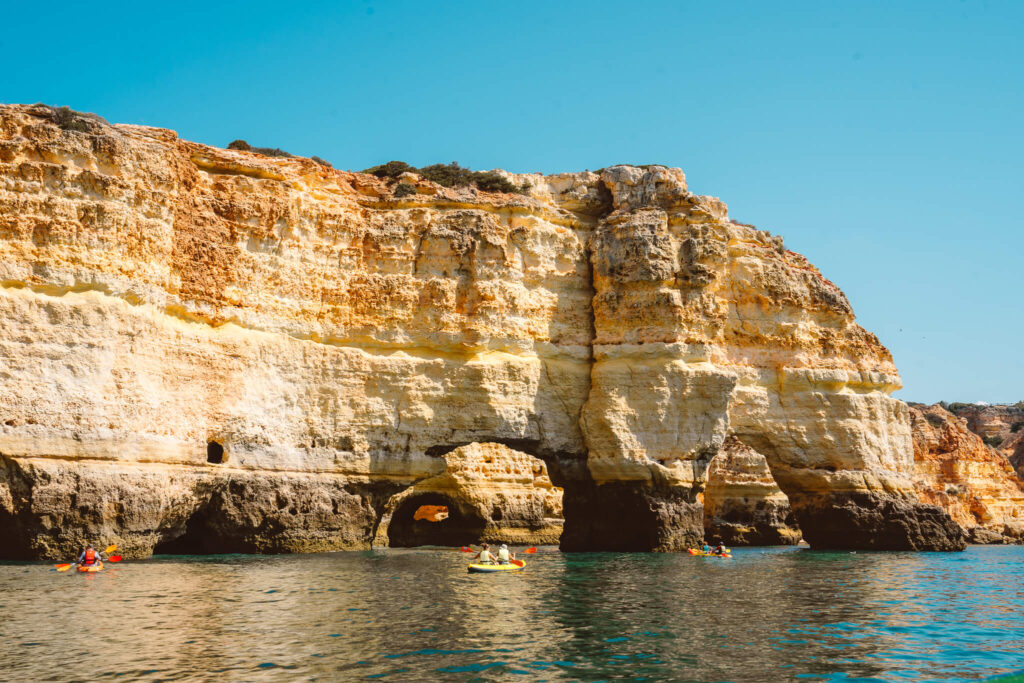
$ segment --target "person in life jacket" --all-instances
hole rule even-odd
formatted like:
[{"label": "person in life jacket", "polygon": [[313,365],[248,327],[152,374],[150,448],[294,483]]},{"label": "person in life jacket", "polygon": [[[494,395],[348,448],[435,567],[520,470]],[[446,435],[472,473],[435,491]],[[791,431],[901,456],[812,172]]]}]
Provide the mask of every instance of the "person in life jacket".
[{"label": "person in life jacket", "polygon": [[702,552],[706,554],[710,554],[712,550],[712,547],[706,543],[704,543],[702,547]]},{"label": "person in life jacket", "polygon": [[481,550],[474,556],[474,559],[478,559],[480,564],[491,564],[497,560],[490,552],[488,543],[484,543]]},{"label": "person in life jacket", "polygon": [[78,559],[78,564],[84,566],[91,566],[102,560],[101,553],[97,551],[90,543],[80,555]]},{"label": "person in life jacket", "polygon": [[728,552],[723,542],[722,544],[720,541],[714,550],[714,553],[720,555],[724,555]]},{"label": "person in life jacket", "polygon": [[503,543],[499,548],[497,556],[497,560],[499,564],[509,564],[515,557],[514,553],[510,553],[507,545]]}]

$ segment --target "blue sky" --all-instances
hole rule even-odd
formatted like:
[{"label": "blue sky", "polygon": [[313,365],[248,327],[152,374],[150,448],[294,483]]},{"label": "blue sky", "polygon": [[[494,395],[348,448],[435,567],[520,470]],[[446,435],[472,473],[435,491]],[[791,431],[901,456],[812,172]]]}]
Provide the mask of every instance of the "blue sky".
[{"label": "blue sky", "polygon": [[1021,268],[1024,251],[1024,3],[1016,2],[516,2],[163,2],[151,9],[121,2],[51,5],[45,13],[25,2],[7,6],[0,47],[9,60],[0,74],[0,101],[62,103],[112,120],[172,128],[188,139],[221,146],[236,138],[331,160],[337,167],[358,169],[395,158],[417,165],[455,160],[472,168],[552,172],[600,168],[615,163],[661,163],[684,168],[692,190],[722,197],[734,218],[783,235],[789,248],[802,252],[847,293],[861,322],[891,348],[904,381],[903,399],[1007,402],[1024,399],[1024,279]]}]

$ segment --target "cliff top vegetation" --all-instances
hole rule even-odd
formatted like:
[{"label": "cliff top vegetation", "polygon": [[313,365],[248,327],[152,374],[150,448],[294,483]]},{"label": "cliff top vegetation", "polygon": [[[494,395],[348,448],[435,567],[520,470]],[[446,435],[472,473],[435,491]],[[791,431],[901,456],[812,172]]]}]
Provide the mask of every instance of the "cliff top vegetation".
[{"label": "cliff top vegetation", "polygon": [[[297,156],[279,148],[259,147],[254,147],[244,140],[238,139],[228,143],[227,149],[252,152],[268,156],[286,158],[297,158]],[[309,159],[321,165],[333,168],[331,163],[315,155]]]},{"label": "cliff top vegetation", "polygon": [[495,171],[475,171],[462,167],[459,163],[454,161],[448,164],[435,164],[419,168],[402,161],[393,160],[386,163],[366,169],[362,172],[381,178],[397,179],[404,173],[416,173],[426,179],[446,187],[472,186],[482,191],[526,194],[529,188],[529,184],[517,186]]}]

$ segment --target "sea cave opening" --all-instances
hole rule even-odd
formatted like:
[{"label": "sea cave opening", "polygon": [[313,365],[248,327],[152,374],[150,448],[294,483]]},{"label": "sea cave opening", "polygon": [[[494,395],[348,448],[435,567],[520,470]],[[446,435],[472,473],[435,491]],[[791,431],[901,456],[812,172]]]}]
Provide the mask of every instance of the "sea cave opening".
[{"label": "sea cave opening", "polygon": [[212,532],[209,523],[209,509],[205,507],[194,512],[185,523],[183,532],[173,537],[167,537],[155,546],[152,551],[153,555],[196,555],[215,554],[229,552]]},{"label": "sea cave opening", "polygon": [[468,545],[477,542],[488,521],[466,506],[462,506],[444,494],[429,492],[411,496],[399,504],[392,515],[387,532],[389,545],[393,547],[410,547],[426,545],[451,546]]}]

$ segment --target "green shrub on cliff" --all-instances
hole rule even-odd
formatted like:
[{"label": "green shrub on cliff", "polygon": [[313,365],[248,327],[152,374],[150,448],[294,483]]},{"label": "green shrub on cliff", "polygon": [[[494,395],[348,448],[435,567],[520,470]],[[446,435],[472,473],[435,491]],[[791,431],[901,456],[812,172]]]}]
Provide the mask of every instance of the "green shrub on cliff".
[{"label": "green shrub on cliff", "polygon": [[1020,420],[1013,423],[1010,429],[1011,433],[1016,433],[1020,431],[1024,426],[1024,420]]},{"label": "green shrub on cliff", "polygon": [[482,191],[526,194],[529,189],[529,184],[517,186],[499,174],[493,171],[475,171],[463,167],[455,161],[448,164],[435,164],[419,168],[413,167],[405,162],[393,160],[364,170],[363,173],[371,174],[379,178],[397,178],[407,172],[417,173],[426,179],[446,187],[457,187],[472,186]]},{"label": "green shrub on cliff", "polygon": [[243,151],[248,151],[258,153],[267,156],[287,158],[294,158],[296,156],[278,148],[274,148],[254,147],[250,145],[244,140],[239,139],[233,141],[228,144],[227,149]]},{"label": "green shrub on cliff", "polygon": [[[267,156],[285,158],[298,158],[297,156],[278,148],[253,147],[244,140],[238,139],[231,142],[227,145],[227,149],[233,150],[255,152]],[[329,168],[333,168],[333,164],[315,155],[309,159],[316,163]]]},{"label": "green shrub on cliff", "polygon": [[40,104],[35,107],[43,107],[43,116],[48,109],[50,118],[61,130],[85,133],[99,133],[103,125],[110,125],[105,119],[95,114],[73,110],[67,106],[54,107]]},{"label": "green shrub on cliff", "polygon": [[394,198],[400,198],[416,194],[415,187],[409,183],[401,182],[396,187],[393,194]]},{"label": "green shrub on cliff", "polygon": [[982,439],[985,444],[992,447],[997,448],[1002,444],[1004,438],[997,436],[989,436],[987,437],[983,437]]},{"label": "green shrub on cliff", "polygon": [[416,168],[402,161],[389,161],[389,162],[363,170],[362,172],[373,175],[379,178],[398,178],[402,173],[409,172],[417,172]]}]

